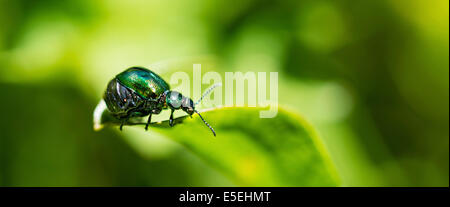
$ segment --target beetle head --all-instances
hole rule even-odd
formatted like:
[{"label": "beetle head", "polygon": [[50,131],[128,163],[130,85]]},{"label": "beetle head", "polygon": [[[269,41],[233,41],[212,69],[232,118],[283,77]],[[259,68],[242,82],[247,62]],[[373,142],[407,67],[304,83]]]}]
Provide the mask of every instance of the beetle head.
[{"label": "beetle head", "polygon": [[172,110],[176,110],[181,109],[187,113],[187,114],[192,115],[194,112],[197,113],[202,120],[208,127],[212,132],[215,137],[216,135],[214,129],[206,122],[200,114],[195,108],[194,102],[189,98],[184,96],[180,93],[175,91],[168,91],[166,95],[166,102],[167,106],[171,108]]},{"label": "beetle head", "polygon": [[191,115],[194,113],[195,109],[193,101],[189,98],[185,96],[184,97],[181,93],[174,91],[169,91],[166,96],[166,102],[169,107],[174,110],[176,110],[181,109],[190,115]]}]

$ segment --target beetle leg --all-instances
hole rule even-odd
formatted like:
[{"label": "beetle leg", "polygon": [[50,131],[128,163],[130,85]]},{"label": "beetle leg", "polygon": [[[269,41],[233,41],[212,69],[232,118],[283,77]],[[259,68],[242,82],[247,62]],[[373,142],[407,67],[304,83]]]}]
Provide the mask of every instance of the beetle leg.
[{"label": "beetle leg", "polygon": [[130,118],[131,114],[129,111],[127,115],[122,121],[120,127],[120,131],[122,131],[122,129],[125,123],[128,122],[129,118]]},{"label": "beetle leg", "polygon": [[171,113],[169,121],[169,124],[172,128],[174,124],[173,123],[173,116],[174,110],[171,110]]},{"label": "beetle leg", "polygon": [[146,132],[148,129],[148,127],[151,121],[152,113],[150,113],[149,116],[146,126],[145,127]]},{"label": "beetle leg", "polygon": [[121,123],[120,128],[119,127],[120,131],[122,131],[123,126],[126,121],[127,120],[123,120]]}]

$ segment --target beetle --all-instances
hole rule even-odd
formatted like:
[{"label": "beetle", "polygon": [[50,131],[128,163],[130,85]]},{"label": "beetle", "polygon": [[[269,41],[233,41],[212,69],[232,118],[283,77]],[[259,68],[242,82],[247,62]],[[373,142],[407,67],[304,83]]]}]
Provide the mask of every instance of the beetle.
[{"label": "beetle", "polygon": [[[163,110],[168,109],[172,110],[169,120],[170,127],[174,125],[173,114],[175,110],[182,110],[192,117],[193,113],[197,113],[202,120],[210,129],[215,137],[216,135],[214,129],[207,123],[196,109],[193,100],[176,91],[170,90],[169,84],[157,74],[150,70],[143,67],[130,67],[119,74],[109,82],[103,97],[108,109],[114,117],[121,121],[120,130],[122,130],[124,124],[132,117],[140,117],[149,116],[145,127],[147,131],[153,114],[158,114]],[[197,103],[207,94],[212,90],[204,94]]]}]

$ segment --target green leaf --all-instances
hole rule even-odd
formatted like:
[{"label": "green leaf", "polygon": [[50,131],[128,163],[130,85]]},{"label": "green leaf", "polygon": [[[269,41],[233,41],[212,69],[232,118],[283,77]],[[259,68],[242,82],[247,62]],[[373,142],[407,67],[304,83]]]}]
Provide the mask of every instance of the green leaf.
[{"label": "green leaf", "polygon": [[[313,129],[299,116],[280,108],[276,117],[269,119],[259,119],[259,111],[263,108],[243,108],[231,107],[215,109],[211,111],[203,112],[202,115],[214,128],[218,136],[216,138],[196,114],[192,119],[188,117],[180,117],[176,119],[176,125],[171,128],[166,121],[151,124],[148,133],[150,137],[154,132],[162,134],[181,144],[240,186],[336,186],[340,183],[337,175],[324,148]],[[139,124],[135,121],[128,124]],[[143,119],[140,124],[144,126]]]}]

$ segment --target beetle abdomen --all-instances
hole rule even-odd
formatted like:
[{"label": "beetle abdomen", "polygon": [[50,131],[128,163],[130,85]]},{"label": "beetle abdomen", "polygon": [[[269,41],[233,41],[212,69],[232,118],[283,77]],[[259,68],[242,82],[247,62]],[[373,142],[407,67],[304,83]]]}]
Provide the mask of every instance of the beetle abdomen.
[{"label": "beetle abdomen", "polygon": [[131,109],[135,109],[144,105],[145,100],[137,94],[132,90],[124,86],[114,77],[108,84],[106,91],[104,95],[104,99],[108,108],[112,114],[118,117],[126,117]]}]

